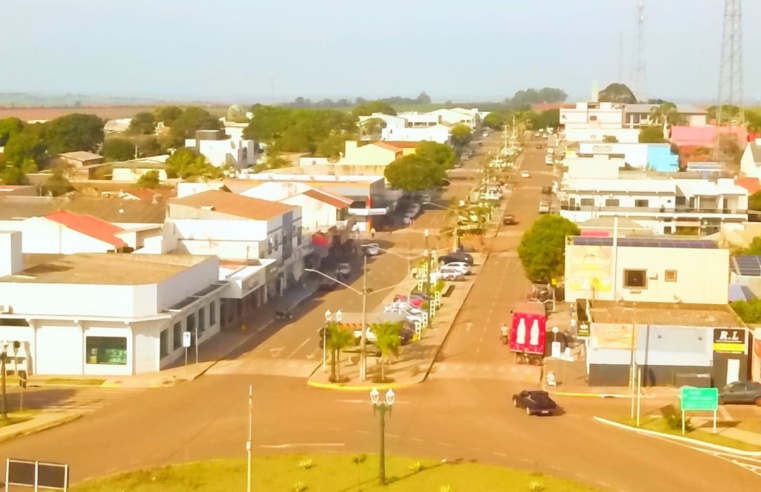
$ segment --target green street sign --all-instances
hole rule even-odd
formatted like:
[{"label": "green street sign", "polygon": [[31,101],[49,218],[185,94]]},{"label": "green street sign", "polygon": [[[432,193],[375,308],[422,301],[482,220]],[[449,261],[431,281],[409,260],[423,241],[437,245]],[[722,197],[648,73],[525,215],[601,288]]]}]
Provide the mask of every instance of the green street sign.
[{"label": "green street sign", "polygon": [[686,411],[714,411],[718,409],[719,392],[718,388],[704,388],[684,387],[680,389],[681,406],[681,410]]}]

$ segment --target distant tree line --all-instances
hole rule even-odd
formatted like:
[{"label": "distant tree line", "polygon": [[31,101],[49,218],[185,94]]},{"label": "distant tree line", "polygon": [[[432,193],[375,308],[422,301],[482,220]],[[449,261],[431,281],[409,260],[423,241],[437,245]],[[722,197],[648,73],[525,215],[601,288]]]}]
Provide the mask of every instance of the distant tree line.
[{"label": "distant tree line", "polygon": [[[302,97],[296,97],[293,102],[282,104],[282,106],[299,109],[325,108],[323,109],[350,108],[354,106],[359,106],[375,101],[359,97],[353,100],[346,98],[337,99],[335,100],[327,98],[316,101]],[[384,102],[393,105],[428,105],[432,104],[432,100],[424,91],[415,98],[410,98],[398,96],[383,98],[375,100]]]}]

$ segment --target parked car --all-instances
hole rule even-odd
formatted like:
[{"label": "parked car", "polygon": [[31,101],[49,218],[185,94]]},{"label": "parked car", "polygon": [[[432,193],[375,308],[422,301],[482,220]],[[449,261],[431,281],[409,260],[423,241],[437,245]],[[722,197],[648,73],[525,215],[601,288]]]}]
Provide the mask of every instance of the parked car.
[{"label": "parked car", "polygon": [[544,194],[551,195],[553,192],[553,187],[551,186],[546,186],[542,187],[542,194]]},{"label": "parked car", "polygon": [[451,262],[441,267],[440,270],[444,271],[453,269],[461,272],[465,275],[471,275],[471,270],[470,265],[464,262]]},{"label": "parked car", "polygon": [[421,202],[424,204],[429,204],[431,201],[431,195],[426,193],[426,194],[421,195]]},{"label": "parked car", "polygon": [[549,202],[545,201],[541,201],[539,204],[538,210],[540,214],[544,214],[552,212],[551,211],[551,207]]},{"label": "parked car", "polygon": [[530,178],[530,174],[529,171],[525,170],[523,170],[522,172],[521,170],[520,177],[523,178]]},{"label": "parked car", "polygon": [[502,221],[503,225],[517,225],[518,223],[514,215],[510,214],[504,215]]},{"label": "parked car", "polygon": [[754,404],[761,407],[761,383],[750,381],[738,381],[726,385],[719,393],[719,400],[720,404],[734,403],[743,404]]},{"label": "parked car", "polygon": [[438,276],[441,280],[446,281],[460,281],[465,279],[465,275],[459,271],[455,270],[449,270],[445,271],[439,271]]},{"label": "parked car", "polygon": [[334,290],[338,287],[338,283],[334,281],[329,279],[323,278],[320,282],[317,288],[321,291],[330,291]]},{"label": "parked car", "polygon": [[513,395],[512,401],[514,407],[524,409],[527,415],[553,415],[557,409],[557,405],[550,397],[546,391],[536,390],[524,390],[517,394]]},{"label": "parked car", "polygon": [[442,256],[439,260],[440,264],[446,264],[456,262],[462,262],[466,263],[471,266],[475,263],[472,255],[466,252],[462,251],[458,251]]},{"label": "parked car", "polygon": [[381,252],[380,246],[376,243],[368,243],[362,245],[362,248],[366,256],[376,256],[380,254]]},{"label": "parked car", "polygon": [[347,263],[339,263],[336,268],[335,273],[336,278],[340,279],[344,279],[350,277],[352,272],[351,264]]}]

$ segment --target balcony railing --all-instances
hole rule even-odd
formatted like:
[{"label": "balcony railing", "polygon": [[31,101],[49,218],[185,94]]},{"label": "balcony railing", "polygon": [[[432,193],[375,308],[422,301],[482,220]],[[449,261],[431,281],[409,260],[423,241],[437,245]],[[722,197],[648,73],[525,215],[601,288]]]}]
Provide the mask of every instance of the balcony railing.
[{"label": "balcony railing", "polygon": [[660,214],[675,215],[684,214],[707,215],[747,215],[747,210],[735,208],[718,208],[714,207],[710,208],[682,207],[632,207],[572,205],[568,203],[561,203],[560,210],[570,211],[589,212],[603,214],[619,213],[642,214]]}]

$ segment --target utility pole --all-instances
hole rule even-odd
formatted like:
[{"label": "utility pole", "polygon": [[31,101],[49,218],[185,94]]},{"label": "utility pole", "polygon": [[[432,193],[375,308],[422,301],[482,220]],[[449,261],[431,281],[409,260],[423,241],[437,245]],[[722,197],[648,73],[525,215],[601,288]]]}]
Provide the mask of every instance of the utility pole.
[{"label": "utility pole", "polygon": [[360,381],[364,382],[366,380],[367,364],[366,352],[367,330],[367,268],[367,255],[363,255],[363,269],[362,304],[361,323],[362,321],[360,348]]},{"label": "utility pole", "polygon": [[252,492],[252,428],[253,394],[252,385],[249,386],[248,409],[248,439],[246,444],[247,454],[247,492]]},{"label": "utility pole", "polygon": [[646,60],[645,45],[644,18],[644,8],[645,10],[644,0],[637,0],[637,27],[636,31],[633,67],[634,71],[634,89],[635,95],[638,101],[643,103],[647,103]]},{"label": "utility pole", "polygon": [[[744,122],[743,99],[744,84],[743,75],[742,7],[742,0],[724,0],[724,6],[722,40],[718,92],[718,99],[716,107],[716,126],[743,126]],[[717,130],[714,145],[714,158],[718,161],[722,159],[721,142],[720,138],[722,134]],[[739,107],[739,114],[735,115],[731,114],[732,106]]]}]

